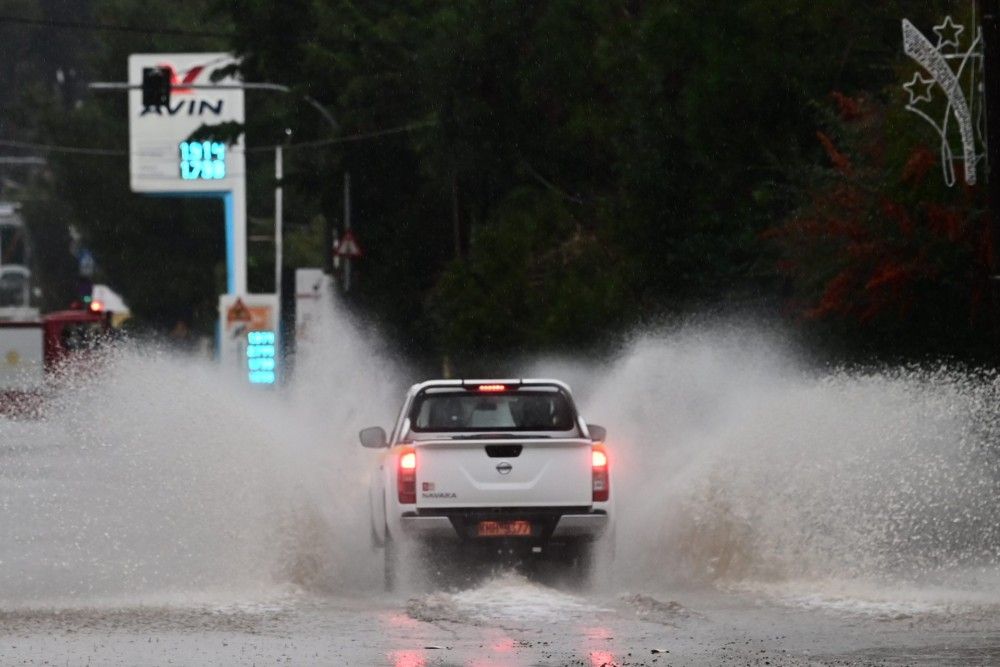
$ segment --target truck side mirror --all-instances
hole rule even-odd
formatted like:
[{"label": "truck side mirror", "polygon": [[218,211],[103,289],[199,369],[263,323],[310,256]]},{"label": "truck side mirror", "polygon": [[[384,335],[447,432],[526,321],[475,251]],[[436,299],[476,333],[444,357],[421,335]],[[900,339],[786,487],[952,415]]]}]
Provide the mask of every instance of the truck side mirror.
[{"label": "truck side mirror", "polygon": [[363,447],[370,448],[384,448],[388,446],[386,433],[382,427],[370,427],[362,430],[359,434],[360,441]]},{"label": "truck side mirror", "polygon": [[604,442],[606,438],[606,429],[602,426],[590,424],[587,424],[587,429],[590,435],[592,441],[599,442]]}]

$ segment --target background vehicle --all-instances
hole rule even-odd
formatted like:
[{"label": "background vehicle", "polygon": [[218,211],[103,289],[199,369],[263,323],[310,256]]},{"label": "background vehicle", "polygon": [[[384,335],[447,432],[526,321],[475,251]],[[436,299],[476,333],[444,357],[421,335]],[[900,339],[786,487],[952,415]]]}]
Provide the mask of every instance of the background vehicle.
[{"label": "background vehicle", "polygon": [[22,320],[37,319],[39,311],[32,307],[31,299],[32,281],[30,245],[25,225],[15,204],[0,201],[0,320]]},{"label": "background vehicle", "polygon": [[110,314],[93,309],[72,309],[47,314],[39,319],[27,321],[0,321],[0,414],[11,416],[32,416],[40,413],[46,393],[50,390],[59,369],[70,363],[86,363],[87,356],[111,331]]},{"label": "background vehicle", "polygon": [[602,427],[586,424],[577,412],[568,386],[556,380],[437,380],[415,385],[409,390],[390,437],[379,426],[363,430],[359,436],[364,447],[384,449],[371,482],[371,526],[374,543],[385,548],[386,587],[392,586],[400,540],[411,539],[432,549],[446,544],[464,551],[503,552],[521,557],[554,556],[576,566],[585,579],[593,565],[595,545],[609,543],[613,513],[609,459]]}]

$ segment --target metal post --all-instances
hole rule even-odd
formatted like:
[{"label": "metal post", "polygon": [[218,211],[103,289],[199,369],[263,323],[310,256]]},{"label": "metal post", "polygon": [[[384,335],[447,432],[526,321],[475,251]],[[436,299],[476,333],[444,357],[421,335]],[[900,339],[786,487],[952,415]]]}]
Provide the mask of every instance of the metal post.
[{"label": "metal post", "polygon": [[283,147],[279,144],[275,150],[275,233],[275,292],[277,299],[276,322],[276,345],[281,345],[282,315],[282,284],[283,262]]},{"label": "metal post", "polygon": [[[344,178],[344,225],[345,235],[351,228],[351,192],[350,173],[345,171]],[[344,255],[344,290],[346,294],[350,289],[351,273],[351,260],[350,256]]]},{"label": "metal post", "polygon": [[995,332],[1000,333],[1000,305],[996,291],[1000,285],[997,281],[1000,270],[1000,260],[997,256],[1000,245],[1000,0],[979,0],[979,5],[983,44],[987,148],[987,187],[990,223],[989,232],[989,250],[994,320],[993,325]]}]

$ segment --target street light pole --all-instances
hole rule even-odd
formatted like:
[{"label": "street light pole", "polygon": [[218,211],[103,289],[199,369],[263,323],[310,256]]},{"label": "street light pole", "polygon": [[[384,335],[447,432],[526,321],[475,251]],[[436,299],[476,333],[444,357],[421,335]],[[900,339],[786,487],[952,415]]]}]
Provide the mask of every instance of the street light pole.
[{"label": "street light pole", "polygon": [[275,229],[274,233],[275,249],[275,291],[277,298],[277,311],[276,322],[278,323],[276,335],[280,343],[282,337],[281,332],[283,252],[283,147],[279,143],[275,150]]}]

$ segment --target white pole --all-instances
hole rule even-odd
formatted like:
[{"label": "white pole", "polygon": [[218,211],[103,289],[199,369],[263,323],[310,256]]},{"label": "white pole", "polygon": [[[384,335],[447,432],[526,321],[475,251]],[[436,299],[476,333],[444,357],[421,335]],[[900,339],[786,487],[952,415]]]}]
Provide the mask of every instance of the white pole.
[{"label": "white pole", "polygon": [[232,190],[228,194],[227,220],[231,257],[229,261],[232,269],[229,279],[229,293],[242,295],[247,293],[247,225],[246,188],[245,175],[235,180]]},{"label": "white pole", "polygon": [[[345,235],[351,228],[351,222],[350,173],[345,171],[344,178],[344,223]],[[349,291],[351,278],[351,259],[349,255],[344,255],[344,289],[345,293]]]},{"label": "white pole", "polygon": [[278,145],[275,151],[275,178],[276,182],[275,193],[275,292],[278,299],[278,309],[276,315],[279,330],[280,324],[282,285],[283,249],[283,151],[282,146]]}]

